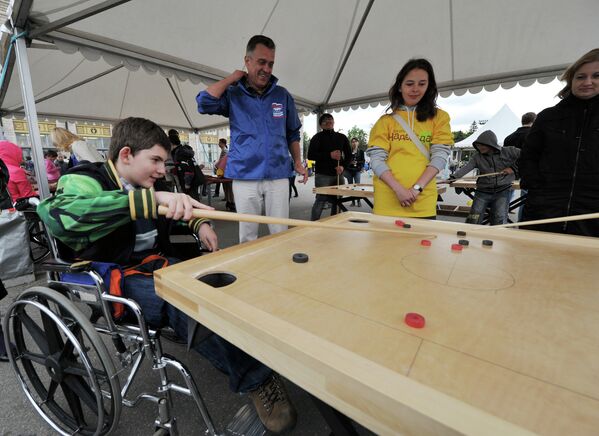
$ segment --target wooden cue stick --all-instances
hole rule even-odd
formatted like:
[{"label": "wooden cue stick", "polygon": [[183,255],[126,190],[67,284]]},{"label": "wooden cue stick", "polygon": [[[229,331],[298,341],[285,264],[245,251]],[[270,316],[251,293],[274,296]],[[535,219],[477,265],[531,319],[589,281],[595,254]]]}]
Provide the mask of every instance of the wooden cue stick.
[{"label": "wooden cue stick", "polygon": [[512,223],[490,226],[481,226],[481,229],[485,228],[490,229],[507,228],[532,225],[549,224],[551,223],[575,221],[591,219],[599,219],[599,212],[597,213],[593,213],[570,216],[561,217],[538,220],[526,221],[522,222]]},{"label": "wooden cue stick", "polygon": [[438,182],[440,185],[440,183],[444,183],[451,184],[459,181],[463,181],[476,180],[479,178],[483,177],[494,176],[502,174],[506,174],[502,172],[495,172],[493,173],[482,174],[480,175],[474,176],[464,177],[450,181],[449,180]]},{"label": "wooden cue stick", "polygon": [[[410,237],[423,237],[432,239],[437,237],[429,233],[406,231],[396,228],[391,229],[362,227],[360,224],[353,225],[334,224],[322,222],[265,216],[260,215],[244,214],[204,209],[193,209],[193,218],[204,218],[217,220],[250,222],[268,224],[277,224],[298,227],[321,228],[335,230],[364,231],[378,233],[390,233]],[[166,206],[158,205],[158,213],[161,215],[166,215],[168,210]]]}]

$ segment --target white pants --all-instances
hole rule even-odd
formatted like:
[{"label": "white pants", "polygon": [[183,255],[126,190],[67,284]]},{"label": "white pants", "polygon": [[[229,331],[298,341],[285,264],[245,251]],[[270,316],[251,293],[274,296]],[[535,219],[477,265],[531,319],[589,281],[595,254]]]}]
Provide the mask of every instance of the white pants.
[{"label": "white pants", "polygon": [[[289,181],[286,177],[285,179],[251,181],[239,180],[234,180],[232,184],[236,208],[237,212],[247,214],[262,215],[263,206],[266,216],[285,218],[289,218]],[[239,222],[239,237],[240,243],[257,239],[259,224],[255,223]],[[282,225],[268,224],[270,235],[287,230],[288,226]]]}]

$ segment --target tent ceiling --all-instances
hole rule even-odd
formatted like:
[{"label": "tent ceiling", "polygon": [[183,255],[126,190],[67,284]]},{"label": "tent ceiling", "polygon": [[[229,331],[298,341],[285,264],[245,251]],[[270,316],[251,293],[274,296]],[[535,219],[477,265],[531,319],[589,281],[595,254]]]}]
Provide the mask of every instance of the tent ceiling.
[{"label": "tent ceiling", "polygon": [[[200,128],[224,122],[223,118],[201,116],[196,113],[194,98],[198,91],[213,81],[242,66],[245,43],[252,34],[262,33],[271,36],[278,46],[274,73],[304,108],[337,108],[376,103],[383,100],[401,65],[410,57],[427,57],[434,64],[438,85],[442,91],[461,93],[468,89],[476,92],[485,86],[491,89],[499,84],[509,87],[518,82],[528,85],[540,78],[553,78],[581,54],[594,47],[599,39],[599,28],[596,24],[599,8],[597,0],[528,0],[422,0],[418,2],[375,0],[329,100],[325,100],[368,5],[367,0],[305,0],[215,1],[181,0],[170,2],[159,0],[134,0],[52,32],[47,37],[59,50],[29,49],[34,93],[44,96],[117,65],[126,67],[39,104],[39,113],[109,119],[130,115],[146,116],[164,125],[189,127],[167,84],[167,77],[181,97],[194,127]],[[51,22],[103,2],[96,0],[34,0],[30,16],[36,23]],[[1,108],[6,110],[22,105],[17,77],[15,73]]]}]

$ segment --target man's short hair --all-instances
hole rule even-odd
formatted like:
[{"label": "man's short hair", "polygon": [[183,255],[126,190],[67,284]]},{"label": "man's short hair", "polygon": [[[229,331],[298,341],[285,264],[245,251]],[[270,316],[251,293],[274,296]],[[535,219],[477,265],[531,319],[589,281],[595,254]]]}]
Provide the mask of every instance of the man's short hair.
[{"label": "man's short hair", "polygon": [[325,113],[320,116],[318,121],[319,123],[319,125],[321,125],[326,121],[329,119],[334,119],[332,115],[328,113]]},{"label": "man's short hair", "polygon": [[224,143],[225,145],[227,144],[227,140],[224,138],[220,138],[219,140],[219,144]]},{"label": "man's short hair", "polygon": [[357,137],[353,137],[352,136],[351,141],[355,141],[354,140],[359,142],[359,139]]},{"label": "man's short hair", "polygon": [[171,143],[168,137],[162,128],[150,120],[141,118],[130,117],[118,122],[113,129],[113,133],[108,153],[109,158],[114,164],[117,160],[121,149],[125,147],[129,147],[133,155],[142,150],[150,149],[156,145],[159,145],[169,152],[171,147]]},{"label": "man's short hair", "polygon": [[536,118],[536,114],[533,112],[530,112],[526,113],[522,116],[521,121],[522,125],[532,124],[535,120]]},{"label": "man's short hair", "polygon": [[260,44],[271,50],[275,50],[276,48],[274,41],[270,38],[266,36],[262,35],[255,35],[250,38],[247,44],[246,49],[246,55],[250,54],[255,50],[256,46]]}]

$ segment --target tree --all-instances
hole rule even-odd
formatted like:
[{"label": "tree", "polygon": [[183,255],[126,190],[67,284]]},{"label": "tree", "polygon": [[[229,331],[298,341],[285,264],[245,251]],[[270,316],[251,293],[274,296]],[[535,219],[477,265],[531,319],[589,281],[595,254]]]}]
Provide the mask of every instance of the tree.
[{"label": "tree", "polygon": [[469,135],[473,133],[478,129],[478,125],[477,125],[476,121],[473,121],[469,129],[468,133]]},{"label": "tree", "polygon": [[459,131],[455,131],[453,132],[452,132],[454,140],[455,144],[456,143],[466,138],[470,134],[467,132]]},{"label": "tree", "polygon": [[303,147],[302,152],[303,159],[305,160],[307,159],[307,155],[310,142],[310,139],[306,132],[302,132],[302,143]]},{"label": "tree", "polygon": [[347,135],[348,139],[351,141],[352,138],[357,138],[359,142],[359,148],[362,150],[366,150],[368,142],[368,134],[362,129],[354,125],[348,132]]}]

